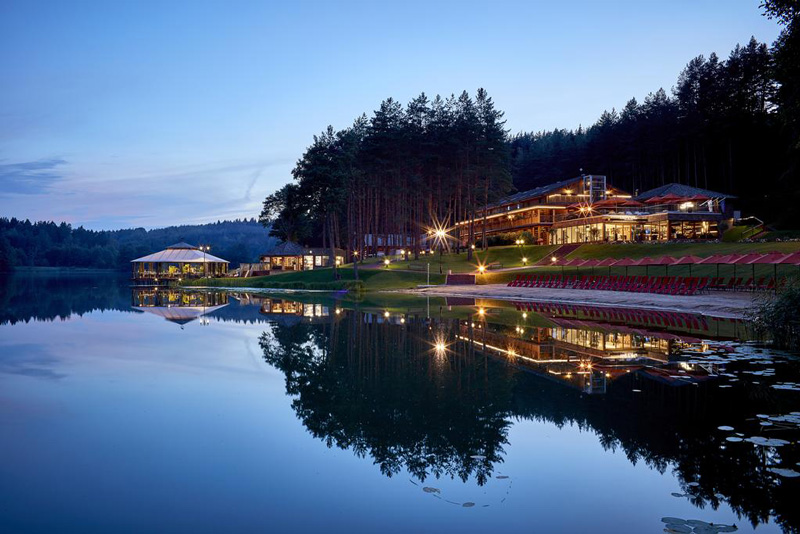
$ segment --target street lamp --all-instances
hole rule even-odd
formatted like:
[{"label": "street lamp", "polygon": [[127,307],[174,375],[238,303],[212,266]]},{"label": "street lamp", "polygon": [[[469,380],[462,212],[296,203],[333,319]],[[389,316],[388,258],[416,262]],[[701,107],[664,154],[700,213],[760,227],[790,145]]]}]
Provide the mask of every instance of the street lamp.
[{"label": "street lamp", "polygon": [[384,264],[387,269],[388,269],[389,263],[390,265],[390,261],[387,257],[387,259],[384,259]]}]

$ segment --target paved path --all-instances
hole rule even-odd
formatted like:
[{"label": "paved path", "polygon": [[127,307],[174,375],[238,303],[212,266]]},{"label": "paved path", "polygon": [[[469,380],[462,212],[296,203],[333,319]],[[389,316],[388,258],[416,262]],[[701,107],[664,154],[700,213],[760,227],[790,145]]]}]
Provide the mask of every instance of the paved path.
[{"label": "paved path", "polygon": [[600,306],[642,308],[707,314],[722,317],[744,317],[746,313],[754,308],[760,293],[740,292],[713,292],[690,296],[679,296],[633,292],[566,289],[509,287],[504,284],[488,284],[464,286],[437,286],[407,291],[412,293],[426,295],[470,297],[477,298],[493,298],[506,300],[571,303]]}]

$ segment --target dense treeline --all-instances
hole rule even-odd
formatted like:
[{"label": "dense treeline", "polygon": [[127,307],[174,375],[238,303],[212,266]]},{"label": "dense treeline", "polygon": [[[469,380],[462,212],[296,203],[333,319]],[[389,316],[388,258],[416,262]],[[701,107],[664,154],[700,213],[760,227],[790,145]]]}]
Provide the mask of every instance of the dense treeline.
[{"label": "dense treeline", "polygon": [[[474,218],[476,209],[512,189],[507,155],[509,146],[501,111],[497,110],[485,90],[479,89],[474,99],[465,91],[456,97],[430,99],[423,93],[404,106],[389,97],[369,119],[364,114],[349,128],[337,132],[330,126],[315,138],[293,169],[294,183],[288,184],[265,200],[260,220],[272,226],[271,234],[282,239],[340,248],[361,253],[377,239],[394,247],[412,249],[416,255],[420,249],[419,235],[432,224]],[[479,220],[464,230],[470,242],[475,241]]]},{"label": "dense treeline", "polygon": [[182,240],[194,245],[207,244],[212,247],[211,253],[223,257],[234,266],[241,262],[251,262],[274,245],[275,241],[255,219],[226,221],[200,225],[185,225],[149,230],[142,228],[107,231],[91,231],[82,227],[74,228],[70,224],[0,218],[0,272],[23,266],[76,267],[122,269],[128,269],[130,260],[149,254]]},{"label": "dense treeline", "polygon": [[521,190],[579,174],[581,167],[585,172],[605,174],[614,185],[635,193],[673,182],[730,193],[739,197],[738,207],[777,223],[789,223],[790,210],[798,201],[796,166],[797,133],[792,128],[789,113],[793,96],[783,95],[785,70],[781,71],[778,51],[752,39],[744,46],[737,46],[724,61],[714,54],[693,58],[680,74],[670,94],[661,89],[646,96],[643,103],[631,98],[622,110],[605,111],[595,124],[585,129],[522,133],[510,140],[515,187]]},{"label": "dense treeline", "polygon": [[[613,184],[634,193],[675,181],[739,196],[738,207],[776,224],[797,225],[791,216],[800,200],[797,177],[800,148],[800,39],[797,20],[798,8],[793,0],[767,0],[761,4],[766,14],[785,26],[773,48],[752,38],[745,46],[737,46],[724,61],[714,54],[692,58],[669,93],[662,88],[646,96],[641,104],[634,97],[620,110],[606,111],[590,128],[523,133],[508,138],[500,112],[482,88],[473,101],[467,93],[431,101],[423,94],[404,107],[390,97],[369,119],[363,115],[349,128],[337,132],[331,127],[315,138],[293,170],[294,181],[266,199],[260,220],[273,225],[272,234],[278,238],[363,252],[376,237],[386,242],[386,236],[402,236],[388,245],[419,251],[418,232],[438,222],[472,219],[477,208],[510,191],[509,175],[518,191],[585,173],[606,174]],[[461,229],[474,244],[480,236],[480,221],[475,221]]]}]

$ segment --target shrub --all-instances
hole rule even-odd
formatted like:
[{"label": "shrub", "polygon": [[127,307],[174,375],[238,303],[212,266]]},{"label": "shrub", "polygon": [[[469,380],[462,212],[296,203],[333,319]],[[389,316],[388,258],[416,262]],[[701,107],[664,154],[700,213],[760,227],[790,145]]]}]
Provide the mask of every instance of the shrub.
[{"label": "shrub", "polygon": [[768,336],[777,347],[791,349],[800,349],[800,318],[797,313],[800,308],[800,279],[793,277],[774,295],[766,296],[758,305],[755,311],[751,316],[756,333],[761,336]]}]

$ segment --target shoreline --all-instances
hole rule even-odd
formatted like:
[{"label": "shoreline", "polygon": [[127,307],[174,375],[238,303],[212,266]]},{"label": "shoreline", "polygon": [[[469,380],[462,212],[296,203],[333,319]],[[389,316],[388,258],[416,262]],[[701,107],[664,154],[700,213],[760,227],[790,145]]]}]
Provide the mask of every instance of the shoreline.
[{"label": "shoreline", "polygon": [[757,298],[762,293],[739,293],[715,292],[689,296],[683,296],[615,291],[509,287],[504,284],[488,284],[469,286],[439,286],[399,291],[406,293],[423,296],[482,298],[521,302],[530,301],[599,306],[647,309],[704,314],[727,318],[744,318],[748,312],[754,309]]}]

